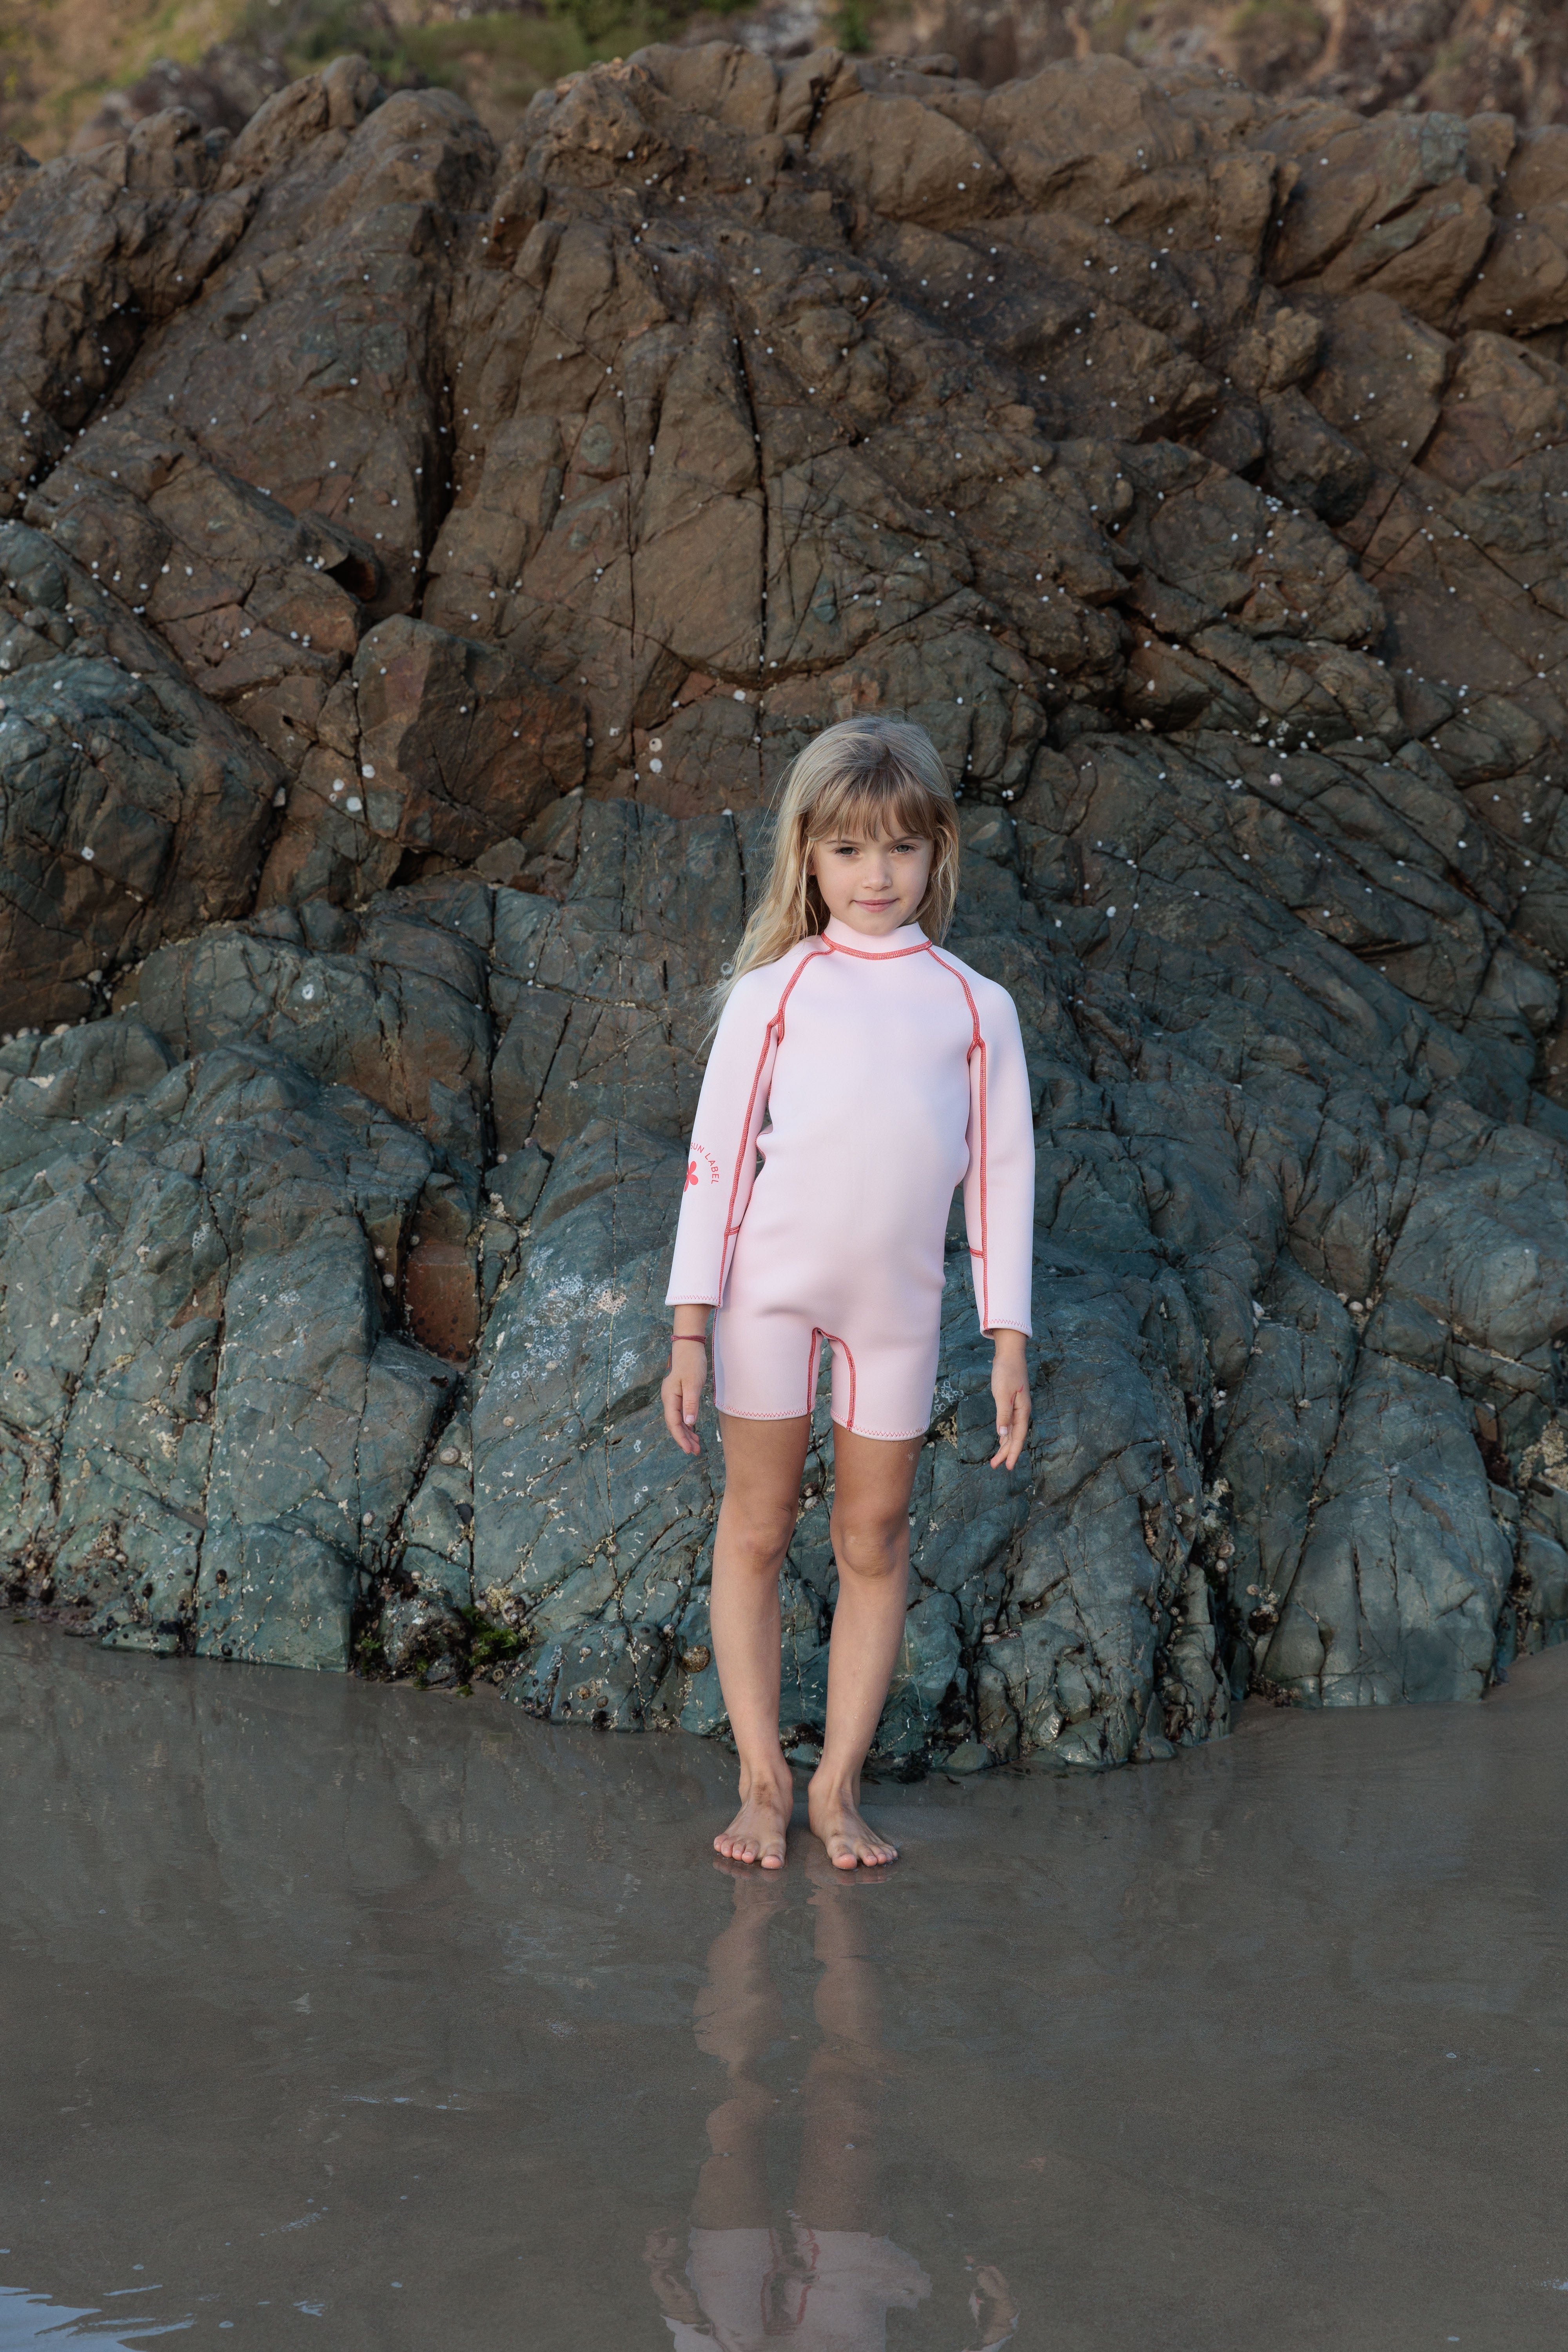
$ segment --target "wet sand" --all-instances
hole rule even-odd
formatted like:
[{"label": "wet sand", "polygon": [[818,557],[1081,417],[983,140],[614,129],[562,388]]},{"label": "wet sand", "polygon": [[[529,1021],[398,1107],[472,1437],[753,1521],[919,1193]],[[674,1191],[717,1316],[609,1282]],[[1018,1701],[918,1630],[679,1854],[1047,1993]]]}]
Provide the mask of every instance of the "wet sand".
[{"label": "wet sand", "polygon": [[1464,2347],[1517,2352],[1568,2341],[1568,1647],[1524,1663],[1485,1706],[1310,1717],[1249,1706],[1229,1742],[1098,1780],[1011,1776],[874,1788],[868,1811],[900,1840],[904,1858],[877,1882],[835,1884],[802,1826],[778,1885],[717,1866],[706,1843],[726,1814],[728,1759],[700,1742],[552,1731],[502,1704],[277,1671],[110,1655],[31,1624],[0,1623],[0,2352],[41,2342],[242,2344],[372,2352],[703,2346],[719,2322],[759,2343],[972,2352],[1012,2326],[1017,2352]]}]

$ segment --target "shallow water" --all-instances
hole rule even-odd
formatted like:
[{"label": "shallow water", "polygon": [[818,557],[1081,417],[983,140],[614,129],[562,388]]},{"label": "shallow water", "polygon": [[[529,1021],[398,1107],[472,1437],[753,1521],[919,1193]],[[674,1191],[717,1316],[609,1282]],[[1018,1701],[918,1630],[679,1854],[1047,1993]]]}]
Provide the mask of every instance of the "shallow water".
[{"label": "shallow water", "polygon": [[155,2340],[424,2352],[562,2347],[963,2352],[1011,2336],[1016,2349],[1470,2347],[1520,2352],[1568,2338],[1568,1647],[1525,1663],[1485,1706],[1313,1717],[1250,1706],[1230,1742],[1101,1779],[938,1780],[869,1792],[904,1856],[879,1882],[835,1883],[803,1831],[781,1882],[727,1873],[705,1844],[725,1811],[727,1759],[701,1742],[553,1731],[502,1704],[271,1670],[121,1657],[19,1622],[0,1626],[0,2347]]}]

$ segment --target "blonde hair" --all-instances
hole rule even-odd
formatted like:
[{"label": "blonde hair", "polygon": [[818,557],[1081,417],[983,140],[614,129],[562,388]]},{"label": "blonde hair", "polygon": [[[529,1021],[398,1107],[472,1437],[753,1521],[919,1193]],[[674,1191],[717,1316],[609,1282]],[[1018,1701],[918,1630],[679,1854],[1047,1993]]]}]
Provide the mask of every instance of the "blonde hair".
[{"label": "blonde hair", "polygon": [[746,924],[731,971],[715,994],[719,1007],[742,972],[772,962],[826,927],[827,912],[810,868],[810,851],[816,843],[847,835],[926,838],[934,845],[930,877],[914,919],[939,943],[952,919],[957,887],[961,844],[952,791],[936,748],[924,730],[913,724],[871,715],[841,721],[819,733],[794,760],[784,780],[775,814],[771,868],[766,887]]}]

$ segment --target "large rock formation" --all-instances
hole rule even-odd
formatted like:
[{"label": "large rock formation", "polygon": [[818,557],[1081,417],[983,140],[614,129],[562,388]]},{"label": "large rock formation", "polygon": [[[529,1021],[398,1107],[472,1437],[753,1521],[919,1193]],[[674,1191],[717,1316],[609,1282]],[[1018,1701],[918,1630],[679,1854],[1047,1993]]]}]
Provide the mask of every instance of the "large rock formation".
[{"label": "large rock formation", "polygon": [[[279,93],[232,142],[173,111],[82,157],[6,167],[0,414],[0,814],[6,1041],[0,1050],[0,1546],[16,1589],[124,1646],[505,1679],[525,1706],[616,1727],[721,1724],[705,1616],[714,1450],[688,1464],[661,1435],[662,1285],[708,1007],[764,856],[769,789],[812,730],[857,709],[899,709],[929,727],[962,784],[968,863],[954,944],[1017,998],[1039,1102],[1037,1431],[1016,1477],[989,1471],[986,1353],[960,1281],[919,1482],[909,1637],[880,1738],[884,1756],[1120,1760],[1213,1735],[1249,1685],[1324,1705],[1479,1694],[1514,1651],[1568,1631],[1568,1448],[1555,1416],[1568,1318],[1568,884],[1562,666],[1568,637],[1568,132],[1427,114],[1372,119],[1099,58],[986,92],[931,59],[895,68],[820,52],[787,67],[718,46],[647,51],[546,93],[504,155],[450,96],[383,92],[355,59]],[[820,1724],[832,1585],[825,1419],[786,1577],[787,1716],[805,1753]]]},{"label": "large rock formation", "polygon": [[[962,71],[993,83],[1089,50],[1113,50],[1152,69],[1205,65],[1274,97],[1331,100],[1369,114],[1394,107],[1461,113],[1506,110],[1531,127],[1562,121],[1568,110],[1568,27],[1557,0],[1142,0],[1135,9],[1118,0],[880,0],[873,14],[880,47],[898,27],[892,47],[949,49]],[[786,0],[761,0],[742,37],[756,47],[782,14]],[[149,75],[142,107],[149,111],[158,86]]]}]

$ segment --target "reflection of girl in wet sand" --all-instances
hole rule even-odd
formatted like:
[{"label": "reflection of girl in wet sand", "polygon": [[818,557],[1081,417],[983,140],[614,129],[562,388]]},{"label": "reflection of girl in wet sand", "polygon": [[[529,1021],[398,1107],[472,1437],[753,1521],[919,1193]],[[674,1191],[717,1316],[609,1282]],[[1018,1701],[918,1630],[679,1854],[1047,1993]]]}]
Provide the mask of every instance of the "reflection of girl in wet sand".
[{"label": "reflection of girl in wet sand", "polygon": [[[795,2352],[885,2352],[889,2311],[914,2309],[932,2290],[921,2265],[883,2233],[873,2133],[885,2063],[880,2044],[875,1969],[865,1946],[864,1913],[851,1890],[829,1879],[814,1895],[816,1955],[822,1967],[815,2009],[823,2036],[800,2084],[801,2147],[796,2190],[784,2229],[772,2226],[766,2169],[766,2130],[783,2105],[761,2078],[760,2066],[784,2033],[784,2010],[767,1966],[768,1926],[784,1898],[776,1881],[737,1879],[734,1917],[710,1950],[708,1979],[695,2007],[698,2045],[729,2069],[730,2094],[707,2119],[711,2152],[700,2175],[686,2249],[672,2230],[653,2232],[645,2250],[654,2288],[679,2352],[763,2352],[784,2343]],[[992,2352],[1012,2337],[1018,2315],[1000,2273],[985,2264],[973,2273],[971,2352]]]},{"label": "reflection of girl in wet sand", "polygon": [[780,1570],[794,1530],[820,1360],[831,1353],[835,1484],[831,1534],[837,1573],[823,1751],[807,1792],[810,1822],[837,1868],[890,1862],[897,1850],[859,1815],[859,1782],[904,1632],[909,1580],[909,1496],[934,1400],[948,1211],[962,1181],[976,1306],[993,1345],[998,1467],[1016,1465],[1031,1412],[1024,1346],[1030,1326],[1034,1157],[1030,1088],[1017,1015],[1007,992],[941,947],[958,883],[959,830],[952,793],[933,746],[921,729],[868,716],[826,730],[795,761],[777,812],[771,876],[743,934],[700,1093],[668,1294],[675,1322],[664,1416],[677,1444],[695,1454],[710,1309],[726,1478],[711,1572],[712,1644],[741,1768],[741,1811],[714,1843],[731,1861],[782,1866],[794,1790],[780,1743]]}]

